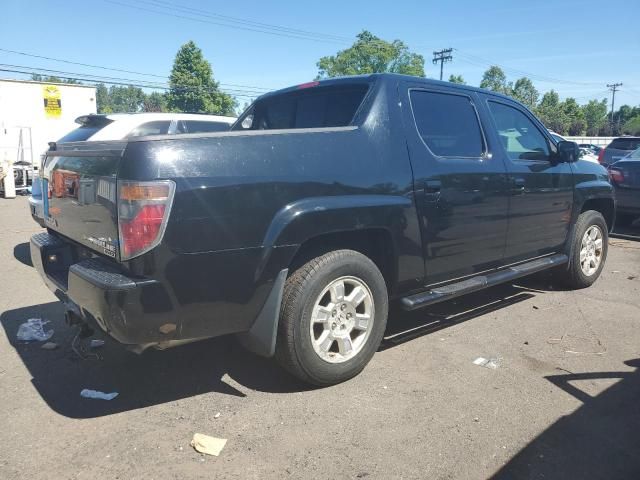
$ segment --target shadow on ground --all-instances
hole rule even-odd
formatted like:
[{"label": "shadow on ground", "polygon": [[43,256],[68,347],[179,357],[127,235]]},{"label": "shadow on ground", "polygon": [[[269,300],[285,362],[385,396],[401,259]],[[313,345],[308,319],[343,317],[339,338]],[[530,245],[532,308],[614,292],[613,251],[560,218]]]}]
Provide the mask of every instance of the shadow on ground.
[{"label": "shadow on ground", "polygon": [[[245,351],[233,337],[222,337],[161,351],[149,350],[141,355],[131,353],[105,337],[106,345],[100,350],[103,360],[90,358],[82,360],[71,350],[71,342],[76,332],[64,324],[64,313],[62,303],[52,302],[4,312],[0,317],[5,333],[31,374],[34,387],[52,409],[62,415],[74,418],[97,417],[174,401],[210,392],[216,392],[237,396],[245,396],[244,389],[281,393],[308,390],[308,386],[302,384],[278,367],[276,363],[253,355]],[[388,329],[381,350],[449,326],[474,319],[484,314],[530,298],[542,290],[547,282],[543,276],[527,280],[527,286],[503,285],[409,314],[396,310],[391,311]],[[48,319],[55,332],[52,340],[61,346],[55,351],[42,350],[40,343],[25,344],[16,340],[17,330],[20,324],[33,317]],[[121,394],[114,401],[87,401],[78,395],[85,388],[108,392],[117,391]]]},{"label": "shadow on ground", "polygon": [[[571,414],[560,419],[531,442],[500,470],[493,478],[501,479],[636,479],[640,478],[640,436],[640,358],[625,362],[626,366],[634,367],[634,371],[593,372],[581,374],[563,374],[545,377],[553,384],[581,401],[583,405]],[[611,378],[619,381],[596,396],[591,396],[580,389],[580,382]]]},{"label": "shadow on ground", "polygon": [[28,266],[33,266],[31,259],[30,250],[30,245],[28,241],[23,243],[17,244],[14,248],[13,253],[15,258],[20,262]]}]

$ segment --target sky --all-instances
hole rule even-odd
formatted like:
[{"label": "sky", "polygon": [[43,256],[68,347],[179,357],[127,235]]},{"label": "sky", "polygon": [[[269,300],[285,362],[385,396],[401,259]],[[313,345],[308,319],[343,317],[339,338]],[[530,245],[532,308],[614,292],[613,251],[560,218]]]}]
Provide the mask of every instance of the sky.
[{"label": "sky", "polygon": [[[193,40],[202,50],[222,88],[237,95],[241,104],[262,92],[309,81],[317,75],[317,59],[351,46],[356,34],[365,29],[386,40],[401,39],[414,52],[424,55],[426,76],[437,79],[440,67],[432,64],[433,51],[453,47],[453,60],[445,65],[445,79],[450,74],[462,75],[469,85],[478,85],[484,71],[492,64],[502,66],[510,82],[522,76],[529,76],[541,93],[554,88],[562,98],[572,96],[581,104],[593,98],[612,100],[606,84],[623,83],[616,95],[616,105],[640,105],[640,0],[582,1],[569,0],[516,2],[512,0],[404,1],[368,1],[324,0],[320,2],[246,0],[242,2],[193,0],[3,0],[0,10],[0,68],[18,70],[26,67],[64,71],[78,76],[99,75],[139,81],[166,82],[177,50],[185,42]],[[128,71],[133,73],[101,69],[11,53],[6,50]],[[27,78],[20,74],[0,71],[0,78]]]}]

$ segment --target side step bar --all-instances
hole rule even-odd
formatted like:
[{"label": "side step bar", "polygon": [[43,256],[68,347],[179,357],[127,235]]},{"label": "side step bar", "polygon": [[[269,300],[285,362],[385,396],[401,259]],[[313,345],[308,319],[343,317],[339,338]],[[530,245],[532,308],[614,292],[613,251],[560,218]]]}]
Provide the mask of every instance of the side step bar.
[{"label": "side step bar", "polygon": [[438,287],[433,288],[427,291],[408,296],[401,299],[401,305],[404,310],[413,310],[417,309],[479,290],[502,283],[511,281],[518,278],[553,267],[564,264],[568,262],[568,256],[565,254],[556,254],[551,256],[538,259],[525,263],[517,265],[485,275],[476,276],[466,280]]}]

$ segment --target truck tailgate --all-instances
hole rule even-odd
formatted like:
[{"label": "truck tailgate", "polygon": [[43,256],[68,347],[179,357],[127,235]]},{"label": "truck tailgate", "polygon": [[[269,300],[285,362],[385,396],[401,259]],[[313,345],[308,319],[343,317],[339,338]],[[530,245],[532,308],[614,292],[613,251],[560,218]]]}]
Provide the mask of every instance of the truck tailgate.
[{"label": "truck tailgate", "polygon": [[48,153],[44,169],[43,201],[45,223],[47,227],[101,254],[114,258],[118,256],[118,216],[116,199],[117,191],[116,178],[122,150],[98,149],[83,151],[57,151]]}]

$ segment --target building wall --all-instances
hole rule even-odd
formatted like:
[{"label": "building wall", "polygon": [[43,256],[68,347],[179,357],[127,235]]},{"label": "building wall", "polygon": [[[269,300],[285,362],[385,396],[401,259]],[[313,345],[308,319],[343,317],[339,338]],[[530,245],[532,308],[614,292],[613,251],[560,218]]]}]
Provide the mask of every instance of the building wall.
[{"label": "building wall", "polygon": [[[48,147],[48,142],[56,140],[78,126],[73,121],[79,116],[96,112],[95,87],[41,82],[10,80],[0,80],[0,160],[14,162],[21,159],[19,153],[20,134],[22,131],[23,159],[30,162],[32,157],[35,164],[39,164],[40,156]],[[45,95],[44,88],[48,85],[55,85],[59,92],[61,103],[60,109],[47,116],[44,103]],[[33,153],[29,145],[33,144]],[[30,143],[29,132],[32,136]]]}]

